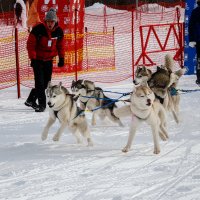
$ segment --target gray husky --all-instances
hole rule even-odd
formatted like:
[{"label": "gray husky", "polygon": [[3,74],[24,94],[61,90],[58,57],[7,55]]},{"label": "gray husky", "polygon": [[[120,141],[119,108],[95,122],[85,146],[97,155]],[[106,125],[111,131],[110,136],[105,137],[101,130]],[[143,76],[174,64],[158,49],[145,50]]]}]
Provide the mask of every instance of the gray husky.
[{"label": "gray husky", "polygon": [[167,140],[168,138],[168,134],[166,128],[166,121],[165,110],[163,106],[157,101],[155,101],[155,95],[152,90],[147,86],[149,85],[141,85],[139,86],[134,88],[131,97],[131,101],[130,105],[126,105],[122,107],[115,110],[114,113],[119,117],[132,116],[132,120],[130,126],[129,135],[128,140],[126,145],[122,150],[123,152],[127,152],[130,150],[132,143],[134,137],[137,129],[140,123],[145,122],[149,124],[151,126],[154,144],[154,153],[159,155],[160,151],[159,138],[159,134],[162,140]]},{"label": "gray husky", "polygon": [[54,141],[59,141],[60,138],[66,127],[68,127],[70,131],[74,134],[77,140],[77,143],[81,143],[81,139],[80,134],[81,133],[83,137],[87,139],[87,143],[89,147],[93,145],[91,138],[90,133],[86,119],[85,115],[83,114],[80,115],[81,110],[73,99],[73,97],[65,87],[63,87],[61,82],[57,85],[51,85],[50,81],[46,90],[47,102],[47,103],[49,107],[49,118],[47,123],[43,131],[41,137],[43,141],[47,138],[49,129],[57,119],[59,120],[60,124],[60,126],[53,138]]},{"label": "gray husky", "polygon": [[88,110],[93,112],[92,119],[92,125],[96,125],[96,116],[98,116],[102,120],[106,118],[106,117],[110,119],[112,122],[116,123],[120,126],[124,126],[123,125],[120,119],[114,115],[113,110],[117,107],[114,101],[111,99],[105,96],[102,89],[99,87],[95,87],[95,85],[92,81],[86,80],[80,80],[76,81],[73,81],[71,87],[72,92],[75,96],[74,98],[79,100],[80,105],[81,109],[85,110],[87,108]]},{"label": "gray husky", "polygon": [[171,55],[167,54],[165,57],[165,63],[162,67],[157,67],[157,71],[153,73],[152,74],[151,70],[146,68],[145,66],[141,67],[137,67],[135,74],[135,78],[133,82],[135,85],[142,84],[146,83],[147,82],[149,86],[155,94],[156,97],[160,102],[166,109],[167,110],[171,112],[176,122],[179,123],[179,119],[178,115],[179,109],[180,96],[178,92],[176,86],[177,88],[178,81],[183,74],[184,74],[186,69],[184,68],[178,70],[174,72],[173,70],[174,64],[173,57],[172,59]]}]

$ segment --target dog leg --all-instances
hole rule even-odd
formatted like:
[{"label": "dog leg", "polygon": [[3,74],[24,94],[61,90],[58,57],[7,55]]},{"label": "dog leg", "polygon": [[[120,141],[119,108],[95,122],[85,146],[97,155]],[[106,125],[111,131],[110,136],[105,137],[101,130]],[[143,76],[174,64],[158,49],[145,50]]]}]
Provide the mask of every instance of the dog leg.
[{"label": "dog leg", "polygon": [[94,126],[96,125],[96,115],[95,110],[92,114],[92,124],[91,122],[92,126]]},{"label": "dog leg", "polygon": [[79,120],[79,124],[78,124],[77,128],[81,134],[87,141],[87,146],[93,146],[93,144],[90,133],[88,125],[86,118],[85,118],[81,120]]},{"label": "dog leg", "polygon": [[93,146],[93,144],[90,133],[89,129],[87,127],[85,134],[83,135],[85,135],[87,139],[87,144],[88,142],[87,146]]},{"label": "dog leg", "polygon": [[48,135],[49,130],[52,125],[52,124],[57,120],[50,117],[48,120],[48,121],[45,127],[44,128],[43,133],[42,131],[41,138],[42,140],[46,140]]},{"label": "dog leg", "polygon": [[165,141],[169,138],[167,132],[165,128],[161,126],[159,131],[159,135],[162,140]]},{"label": "dog leg", "polygon": [[134,118],[134,121],[131,122],[131,126],[130,127],[128,140],[126,145],[122,150],[122,152],[126,153],[127,152],[130,150],[132,143],[133,140],[136,132],[137,126],[138,128],[139,123],[138,119],[136,117],[132,117]]},{"label": "dog leg", "polygon": [[78,131],[75,131],[74,135],[76,139],[77,143],[78,144],[82,144],[82,141],[80,135]]},{"label": "dog leg", "polygon": [[160,147],[158,137],[158,127],[157,122],[152,122],[151,125],[152,132],[154,145],[154,152],[152,153],[156,154],[159,154],[160,152]]},{"label": "dog leg", "polygon": [[167,124],[166,119],[166,112],[163,106],[159,104],[160,109],[159,110],[158,114],[160,123],[159,130],[159,135],[162,140],[165,141],[169,138],[167,131],[166,124]]},{"label": "dog leg", "polygon": [[53,140],[54,141],[59,141],[59,140],[61,136],[64,131],[64,130],[68,124],[63,122],[62,124],[61,122],[61,125],[56,134],[54,135]]},{"label": "dog leg", "polygon": [[117,124],[121,127],[124,127],[123,123],[121,122],[120,118],[117,117],[113,114],[115,113],[111,113],[113,112],[109,109],[106,109],[106,115],[112,122],[117,123],[119,123]]},{"label": "dog leg", "polygon": [[69,128],[72,133],[75,137],[77,142],[77,144],[81,144],[82,142],[78,129],[76,125],[73,125]]}]

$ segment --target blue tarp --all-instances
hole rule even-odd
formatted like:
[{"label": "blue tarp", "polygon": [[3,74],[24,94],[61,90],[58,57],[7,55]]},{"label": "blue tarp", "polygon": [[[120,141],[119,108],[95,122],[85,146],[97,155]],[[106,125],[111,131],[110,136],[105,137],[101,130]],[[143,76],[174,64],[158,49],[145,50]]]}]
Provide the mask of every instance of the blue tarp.
[{"label": "blue tarp", "polygon": [[196,49],[194,48],[189,47],[188,29],[188,25],[190,16],[192,11],[196,6],[196,0],[188,0],[186,1],[185,14],[185,34],[184,55],[184,66],[188,68],[188,70],[187,74],[196,74]]}]

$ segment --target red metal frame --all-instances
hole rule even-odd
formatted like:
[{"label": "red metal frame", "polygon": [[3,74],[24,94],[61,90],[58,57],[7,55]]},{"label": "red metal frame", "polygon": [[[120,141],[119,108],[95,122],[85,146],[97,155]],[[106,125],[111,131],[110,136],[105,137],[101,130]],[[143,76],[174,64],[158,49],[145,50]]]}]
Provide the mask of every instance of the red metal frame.
[{"label": "red metal frame", "polygon": [[[183,41],[183,23],[181,23],[177,22],[179,23],[167,24],[160,24],[150,25],[140,26],[140,30],[141,42],[141,47],[142,51],[140,55],[135,64],[137,66],[142,59],[142,64],[147,65],[145,66],[156,65],[150,57],[149,54],[161,52],[166,51],[170,51],[174,50],[177,52],[176,53],[174,57],[175,60],[183,60],[182,53],[183,55],[183,48],[184,50],[182,39]],[[159,27],[160,26],[164,26],[169,27],[168,32],[166,36],[165,41],[163,45],[162,44],[155,29],[155,27]],[[156,49],[151,51],[147,51],[147,47],[149,43],[151,33],[152,35],[153,33],[160,48],[161,49]],[[179,47],[175,48],[167,48],[168,41],[171,34],[174,34],[174,37],[179,45]],[[148,27],[148,31],[146,39],[144,37],[143,30]],[[178,31],[179,31],[177,34],[176,26],[178,27]],[[149,63],[146,62],[146,58],[149,62]]]}]

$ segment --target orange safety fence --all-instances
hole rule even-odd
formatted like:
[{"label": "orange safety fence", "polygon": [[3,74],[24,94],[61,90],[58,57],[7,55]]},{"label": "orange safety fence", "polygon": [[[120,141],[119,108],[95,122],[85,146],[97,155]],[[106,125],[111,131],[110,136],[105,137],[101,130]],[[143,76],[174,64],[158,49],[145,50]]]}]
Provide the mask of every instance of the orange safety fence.
[{"label": "orange safety fence", "polygon": [[[100,8],[89,8],[85,9],[84,24],[84,32],[75,34],[73,32],[65,34],[66,42],[71,41],[77,46],[78,39],[83,40],[82,48],[68,49],[65,56],[65,68],[61,69],[57,67],[58,57],[54,61],[54,68],[52,81],[56,83],[62,81],[65,86],[69,87],[73,79],[86,79],[98,82],[108,83],[121,81],[133,77],[135,65],[143,65],[146,61],[141,57],[149,57],[152,62],[145,64],[153,66],[164,64],[164,55],[168,52],[174,56],[181,53],[177,53],[182,47],[183,41],[183,29],[178,29],[178,23],[183,27],[184,9],[180,8],[181,19],[178,19],[176,8],[171,8],[165,11],[154,13],[149,13],[135,10],[127,11],[122,11],[116,10],[106,7]],[[14,29],[13,27],[5,23],[0,29],[0,89],[12,86],[16,84],[16,59]],[[34,87],[33,74],[28,57],[26,47],[26,43],[28,35],[28,31],[24,29],[18,29],[19,63],[20,84],[29,87]],[[180,63],[176,62],[176,68],[180,67]],[[169,34],[169,29],[176,30],[171,32]]]}]

